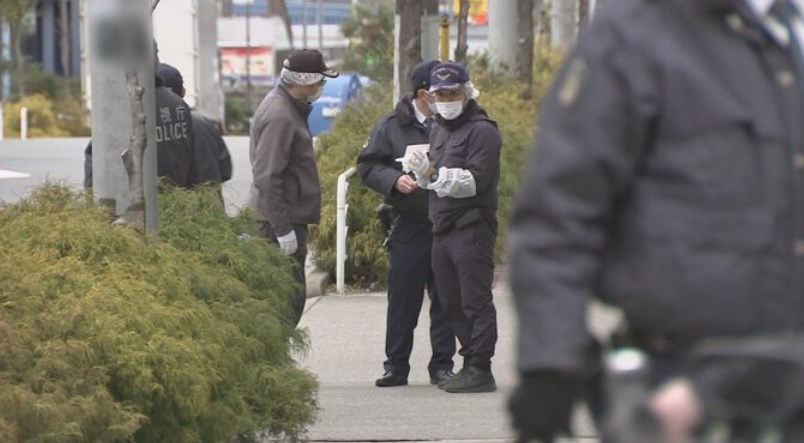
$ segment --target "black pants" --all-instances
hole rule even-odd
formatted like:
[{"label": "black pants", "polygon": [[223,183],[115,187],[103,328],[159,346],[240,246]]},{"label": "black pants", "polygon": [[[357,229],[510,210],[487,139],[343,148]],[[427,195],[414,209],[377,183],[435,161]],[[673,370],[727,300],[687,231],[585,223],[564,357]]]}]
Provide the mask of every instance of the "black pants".
[{"label": "black pants", "polygon": [[486,222],[479,221],[462,228],[454,228],[444,233],[434,235],[432,252],[433,268],[439,298],[449,317],[454,331],[461,345],[459,352],[470,365],[487,368],[494,353],[498,335],[497,331],[496,310],[492,298],[494,233]]},{"label": "black pants", "polygon": [[414,332],[422,306],[425,286],[431,301],[430,310],[430,337],[432,353],[428,368],[431,373],[437,370],[451,370],[453,366],[452,359],[456,351],[455,337],[445,312],[440,305],[436,292],[430,258],[432,243],[431,223],[426,219],[401,215],[396,220],[389,242],[388,304],[385,349],[387,359],[384,363],[385,370],[400,374],[408,374],[410,369],[409,362],[414,340]]},{"label": "black pants", "polygon": [[[292,256],[295,262],[292,271],[293,278],[297,284],[296,288],[291,296],[291,318],[294,325],[298,325],[304,310],[306,299],[306,284],[305,263],[308,250],[307,249],[308,229],[306,225],[293,225],[297,240],[298,245],[298,249]],[[278,241],[269,222],[264,221],[260,223],[260,233],[266,238],[278,246]]]}]

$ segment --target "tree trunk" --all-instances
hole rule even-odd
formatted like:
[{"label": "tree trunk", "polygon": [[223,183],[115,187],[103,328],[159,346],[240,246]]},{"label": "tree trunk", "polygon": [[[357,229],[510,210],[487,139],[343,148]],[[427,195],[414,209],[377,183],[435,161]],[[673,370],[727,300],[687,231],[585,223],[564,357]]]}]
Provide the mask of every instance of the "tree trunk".
[{"label": "tree trunk", "polygon": [[63,79],[64,81],[64,92],[67,99],[71,98],[70,79],[71,72],[70,65],[70,34],[68,14],[68,0],[62,0],[59,2],[60,28],[60,50]]},{"label": "tree trunk", "polygon": [[534,0],[517,0],[517,9],[518,21],[517,26],[519,38],[518,41],[518,51],[516,71],[519,78],[525,85],[525,89],[522,94],[523,98],[530,98],[532,93],[533,67],[535,30],[534,21]]},{"label": "tree trunk", "polygon": [[397,97],[400,98],[407,92],[411,70],[417,63],[421,61],[421,35],[422,5],[419,0],[397,0],[396,4],[399,17],[399,37],[398,46],[396,49],[398,55],[397,76]]},{"label": "tree trunk", "polygon": [[25,61],[22,52],[22,32],[23,26],[21,22],[9,21],[11,37],[12,53],[12,63],[15,68],[15,78],[17,93],[17,98],[22,99],[25,95]]},{"label": "tree trunk", "polygon": [[590,19],[590,0],[578,0],[578,28],[579,32],[583,31],[588,24]]},{"label": "tree trunk", "polygon": [[458,21],[457,42],[455,53],[455,60],[461,63],[465,63],[468,49],[467,40],[468,16],[468,11],[469,7],[468,0],[460,0],[460,4]]},{"label": "tree trunk", "polygon": [[270,0],[270,7],[271,13],[279,15],[282,19],[285,24],[286,30],[288,36],[290,48],[294,49],[293,37],[290,19],[289,16],[286,5],[284,0]]}]

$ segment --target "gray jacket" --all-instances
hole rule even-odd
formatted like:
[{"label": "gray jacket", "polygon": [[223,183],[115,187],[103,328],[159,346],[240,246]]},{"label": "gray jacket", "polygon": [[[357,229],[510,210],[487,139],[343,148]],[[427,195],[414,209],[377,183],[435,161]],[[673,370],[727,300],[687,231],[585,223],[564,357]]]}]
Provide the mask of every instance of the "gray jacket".
[{"label": "gray jacket", "polygon": [[519,370],[580,369],[588,339],[585,324],[587,302],[592,295],[623,309],[631,329],[642,335],[691,340],[704,337],[804,330],[804,103],[790,58],[740,0],[626,0],[610,3],[570,54],[543,106],[536,148],[525,169],[509,229],[510,276],[519,316]]},{"label": "gray jacket", "polygon": [[290,232],[294,224],[317,224],[320,218],[321,196],[319,178],[314,156],[312,139],[307,120],[312,107],[291,97],[285,88],[279,85],[266,96],[255,113],[251,130],[250,155],[253,177],[248,203],[260,219],[269,221],[276,236],[281,236]]}]

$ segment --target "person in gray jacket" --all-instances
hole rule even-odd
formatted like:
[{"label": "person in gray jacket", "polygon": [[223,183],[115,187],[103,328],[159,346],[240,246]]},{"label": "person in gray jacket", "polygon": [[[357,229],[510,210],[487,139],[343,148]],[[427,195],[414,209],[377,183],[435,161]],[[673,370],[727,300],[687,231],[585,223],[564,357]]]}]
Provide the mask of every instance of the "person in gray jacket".
[{"label": "person in gray jacket", "polygon": [[254,114],[250,136],[250,160],[253,177],[248,202],[260,221],[261,231],[264,236],[278,245],[286,255],[292,255],[296,262],[294,276],[299,286],[292,300],[292,312],[294,324],[299,324],[306,300],[305,277],[304,269],[307,252],[308,225],[317,224],[320,218],[321,195],[319,179],[308,122],[308,117],[312,109],[311,103],[319,97],[326,79],[337,77],[338,72],[327,67],[320,52],[304,49],[295,51],[284,61],[279,84],[263,100]]},{"label": "person in gray jacket", "polygon": [[[801,21],[800,2],[745,0],[629,0],[607,4],[567,57],[553,88],[543,103],[535,149],[524,170],[509,229],[510,277],[519,319],[518,358],[520,382],[509,404],[521,441],[536,439],[551,443],[555,435],[568,428],[572,404],[581,395],[591,338],[586,326],[586,309],[591,296],[621,308],[627,321],[630,340],[650,357],[654,387],[679,374],[690,348],[705,338],[800,332],[804,330],[804,106],[802,36],[790,20]],[[694,385],[672,391],[660,390],[648,402],[666,431],[681,430],[695,426],[694,408],[669,407],[675,400],[696,398]]]}]

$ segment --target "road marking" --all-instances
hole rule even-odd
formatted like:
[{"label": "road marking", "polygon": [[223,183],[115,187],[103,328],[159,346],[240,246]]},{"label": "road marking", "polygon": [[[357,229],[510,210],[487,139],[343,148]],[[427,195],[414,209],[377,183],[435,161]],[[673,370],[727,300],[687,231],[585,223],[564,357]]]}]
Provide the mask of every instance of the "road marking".
[{"label": "road marking", "polygon": [[7,170],[0,169],[0,179],[6,179],[25,178],[30,177],[30,174],[19,172]]}]

